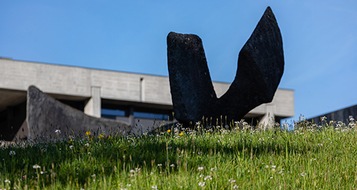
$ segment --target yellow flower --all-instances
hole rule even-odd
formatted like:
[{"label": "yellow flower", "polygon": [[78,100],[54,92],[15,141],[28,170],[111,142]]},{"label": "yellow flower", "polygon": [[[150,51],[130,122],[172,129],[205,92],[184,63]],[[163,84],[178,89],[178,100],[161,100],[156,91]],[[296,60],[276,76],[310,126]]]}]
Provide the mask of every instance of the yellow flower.
[{"label": "yellow flower", "polygon": [[104,134],[99,134],[98,137],[99,139],[103,139],[104,138]]},{"label": "yellow flower", "polygon": [[183,136],[184,134],[184,132],[182,130],[179,134],[179,136]]},{"label": "yellow flower", "polygon": [[88,136],[92,135],[91,134],[91,132],[90,131],[86,131],[85,135]]},{"label": "yellow flower", "polygon": [[168,128],[167,133],[170,133],[172,131],[169,129]]}]

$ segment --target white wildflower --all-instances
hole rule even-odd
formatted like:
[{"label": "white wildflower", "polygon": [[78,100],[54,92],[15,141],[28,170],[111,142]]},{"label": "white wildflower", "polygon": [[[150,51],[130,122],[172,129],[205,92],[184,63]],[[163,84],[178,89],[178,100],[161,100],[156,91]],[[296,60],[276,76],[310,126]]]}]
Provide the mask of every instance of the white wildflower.
[{"label": "white wildflower", "polygon": [[4,182],[7,183],[11,183],[11,181],[7,179],[6,178]]},{"label": "white wildflower", "polygon": [[340,128],[344,126],[344,123],[340,121],[338,121],[336,125],[336,128]]},{"label": "white wildflower", "polygon": [[203,166],[199,166],[198,169],[198,171],[203,171],[204,169],[204,167]]},{"label": "white wildflower", "polygon": [[271,169],[274,173],[276,169],[276,165],[272,165],[271,168]]},{"label": "white wildflower", "polygon": [[201,187],[204,187],[205,186],[205,182],[200,182],[197,184]]},{"label": "white wildflower", "polygon": [[228,182],[232,184],[237,182],[235,181],[237,180],[232,179],[227,180],[230,181]]},{"label": "white wildflower", "polygon": [[16,154],[16,152],[12,150],[9,152],[9,156],[15,156]]},{"label": "white wildflower", "polygon": [[38,164],[34,164],[36,165],[33,165],[33,169],[40,169],[41,168]]},{"label": "white wildflower", "polygon": [[205,182],[207,180],[212,180],[212,177],[209,175],[204,178]]},{"label": "white wildflower", "polygon": [[158,187],[155,185],[154,185],[150,187],[152,188],[150,189],[154,190],[158,190]]}]

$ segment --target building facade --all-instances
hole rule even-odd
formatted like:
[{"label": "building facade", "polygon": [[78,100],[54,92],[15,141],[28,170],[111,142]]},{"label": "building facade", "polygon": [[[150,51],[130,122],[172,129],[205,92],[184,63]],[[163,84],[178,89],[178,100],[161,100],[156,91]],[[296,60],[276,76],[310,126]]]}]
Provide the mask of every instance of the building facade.
[{"label": "building facade", "polygon": [[309,121],[319,124],[321,124],[322,117],[325,117],[325,121],[329,122],[332,121],[336,121],[336,122],[340,121],[348,125],[349,121],[350,123],[352,119],[353,120],[357,119],[357,105],[353,105],[353,106],[348,107],[338,110],[320,115],[306,120]]},{"label": "building facade", "polygon": [[[121,120],[133,125],[154,123],[159,120],[172,120],[173,118],[169,79],[167,76],[159,76],[143,74],[103,70],[61,65],[48,64],[0,58],[0,132],[16,125],[21,125],[25,118],[26,108],[26,94],[27,88],[31,85],[35,85],[44,92],[50,95],[66,104],[78,109],[89,115],[97,117],[104,117]],[[245,118],[255,118],[261,121],[266,121],[272,118],[278,121],[283,118],[292,117],[294,114],[294,90],[278,89],[271,103],[260,105],[247,114]],[[218,97],[224,94],[229,87],[230,83],[213,82],[214,88]]]}]

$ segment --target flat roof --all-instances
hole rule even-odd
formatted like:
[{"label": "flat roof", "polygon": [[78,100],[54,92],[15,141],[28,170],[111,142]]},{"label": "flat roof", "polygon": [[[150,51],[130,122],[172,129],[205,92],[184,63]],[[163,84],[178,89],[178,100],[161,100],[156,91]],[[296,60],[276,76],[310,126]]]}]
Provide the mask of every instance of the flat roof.
[{"label": "flat roof", "polygon": [[[143,105],[155,108],[165,109],[172,109],[172,103],[168,76],[162,76],[100,69],[96,69],[74,66],[69,66],[57,64],[50,64],[27,61],[23,61],[4,58],[0,58],[0,97],[0,111],[4,109],[8,106],[15,105],[26,99],[26,94],[27,88],[31,85],[35,85],[44,92],[49,94],[57,98],[72,100],[85,100],[91,98],[91,87],[100,87],[101,97],[104,100],[132,103],[136,105]],[[273,105],[275,108],[275,115],[279,117],[290,117],[294,116],[294,91],[287,89],[278,89],[275,94],[273,101],[270,103],[261,105],[252,110],[248,115],[263,115],[267,110],[267,105]],[[218,97],[225,93],[229,87],[231,83],[217,82],[212,82]]]}]

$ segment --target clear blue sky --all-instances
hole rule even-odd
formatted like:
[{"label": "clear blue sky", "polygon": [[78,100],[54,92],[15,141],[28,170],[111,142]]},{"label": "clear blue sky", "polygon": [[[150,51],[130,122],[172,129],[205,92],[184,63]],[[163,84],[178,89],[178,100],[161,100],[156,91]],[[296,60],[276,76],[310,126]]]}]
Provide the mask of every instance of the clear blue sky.
[{"label": "clear blue sky", "polygon": [[168,76],[166,52],[166,36],[171,31],[197,34],[202,38],[212,79],[215,81],[232,82],[236,71],[238,53],[252,32],[267,6],[271,6],[279,24],[283,38],[285,61],[285,71],[279,87],[295,90],[295,120],[301,114],[308,118],[356,104],[357,98],[357,0],[274,0],[211,1],[173,0],[128,0],[124,1],[108,0],[30,0],[0,0],[0,56],[16,59],[124,71]]}]

